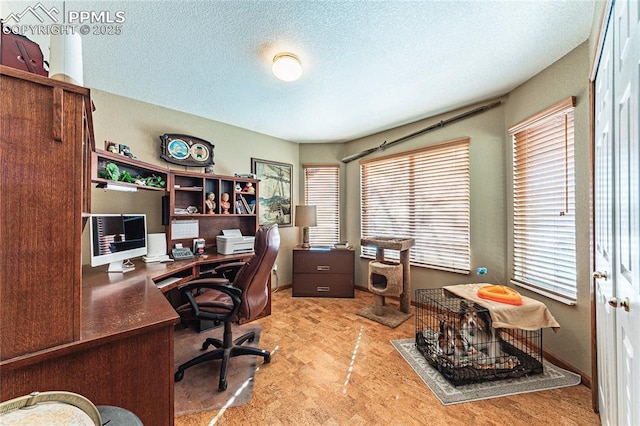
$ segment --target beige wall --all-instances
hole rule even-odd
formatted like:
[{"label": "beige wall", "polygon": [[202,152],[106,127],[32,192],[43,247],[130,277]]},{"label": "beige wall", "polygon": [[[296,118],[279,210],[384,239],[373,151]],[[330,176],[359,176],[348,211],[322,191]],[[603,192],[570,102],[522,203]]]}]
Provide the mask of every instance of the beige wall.
[{"label": "beige wall", "polygon": [[[568,362],[587,376],[591,376],[589,284],[590,258],[589,225],[590,187],[589,126],[588,103],[589,43],[585,42],[580,46],[544,71],[503,98],[503,106],[412,139],[367,157],[404,151],[462,137],[470,137],[471,209],[471,269],[481,266],[488,267],[492,282],[507,283],[511,234],[510,196],[511,143],[506,131],[507,127],[571,95],[578,98],[575,116],[576,135],[576,181],[578,269],[579,304],[571,307],[521,289],[523,294],[540,300],[547,304],[562,326],[557,334],[545,329],[543,340],[545,350]],[[339,162],[341,158],[412,133],[471,108],[464,109],[363,138],[337,147],[330,145],[300,145],[300,162],[331,163]],[[343,238],[358,246],[360,239],[360,209],[359,166],[357,160],[343,166],[342,179]],[[473,272],[468,275],[444,272],[425,268],[411,267],[412,291],[419,288],[433,288],[452,284],[477,282],[480,278]],[[356,259],[356,286],[367,288],[367,260]]]},{"label": "beige wall", "polygon": [[[550,299],[538,296],[523,289],[518,289],[525,295],[544,301],[561,325],[560,331],[556,334],[546,329],[543,337],[546,350],[567,361],[589,376],[591,371],[590,289],[591,281],[590,275],[591,267],[590,231],[591,195],[590,183],[591,175],[591,148],[589,136],[589,76],[590,64],[589,43],[585,42],[573,51],[526,83],[511,92],[505,107],[505,128],[522,120],[551,105],[571,96],[576,96],[575,123],[576,233],[577,261],[576,266],[577,274],[578,300],[576,306],[568,306]],[[508,229],[512,229],[512,215],[508,214]],[[511,158],[508,157],[506,169],[511,171]],[[511,241],[511,232],[507,236]]]},{"label": "beige wall", "polygon": [[[201,138],[214,144],[215,174],[226,175],[251,172],[251,157],[293,164],[295,170],[299,169],[299,155],[298,144],[293,143],[215,121],[93,89],[91,94],[97,110],[93,114],[96,143],[97,148],[104,148],[104,141],[108,140],[128,145],[139,160],[165,167],[170,166],[160,156],[160,135],[167,133],[181,133]],[[164,232],[161,220],[161,191],[139,191],[135,193],[126,193],[97,189],[94,184],[92,191],[92,213],[147,213],[149,232]],[[282,247],[277,260],[279,277],[274,277],[273,283],[291,283],[291,248],[298,243],[298,229],[294,227],[280,228]],[[83,263],[89,263],[88,226],[83,235]],[[297,203],[299,179],[293,179],[293,203]],[[171,169],[202,171],[202,168],[188,168],[170,164]]]},{"label": "beige wall", "polygon": [[[505,205],[504,194],[505,188],[504,165],[505,142],[503,132],[503,105],[494,109],[435,131],[427,133],[369,156],[367,158],[398,152],[465,137],[470,137],[471,208],[472,213],[471,226],[472,267],[485,266],[500,280],[504,280],[505,258],[505,232],[504,217]],[[360,207],[359,162],[355,160],[345,165],[345,178],[346,190],[342,200],[346,214],[343,218],[346,232],[342,237],[358,246],[360,241]],[[339,158],[379,145],[385,141],[390,141],[427,127],[443,119],[451,117],[459,112],[453,113],[418,122],[349,143],[345,147]],[[477,277],[414,267],[411,272],[411,276],[413,289],[436,287],[452,284],[474,282]],[[364,260],[359,260],[356,269],[356,285],[367,288],[368,263]],[[306,145],[301,145],[301,158],[305,155]],[[389,188],[391,196],[394,188]]]}]

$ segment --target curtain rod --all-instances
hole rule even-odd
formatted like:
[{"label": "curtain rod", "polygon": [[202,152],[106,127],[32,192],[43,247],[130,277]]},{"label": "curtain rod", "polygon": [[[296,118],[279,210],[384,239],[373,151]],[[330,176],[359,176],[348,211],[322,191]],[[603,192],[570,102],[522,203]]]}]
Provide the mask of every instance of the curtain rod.
[{"label": "curtain rod", "polygon": [[348,163],[354,160],[358,159],[375,152],[405,141],[414,137],[445,126],[446,125],[472,116],[486,111],[496,107],[501,104],[501,101],[495,101],[495,102],[479,107],[453,117],[446,120],[442,120],[435,124],[410,134],[389,142],[385,141],[379,146],[359,152],[343,158],[341,161],[344,163]]}]

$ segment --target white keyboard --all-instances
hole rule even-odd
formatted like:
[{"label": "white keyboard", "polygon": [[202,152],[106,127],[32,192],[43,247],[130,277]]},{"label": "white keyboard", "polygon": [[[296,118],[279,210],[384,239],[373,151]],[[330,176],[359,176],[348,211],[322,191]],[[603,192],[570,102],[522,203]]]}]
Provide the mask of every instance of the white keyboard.
[{"label": "white keyboard", "polygon": [[175,277],[170,277],[163,280],[159,281],[155,283],[157,287],[157,288],[161,289],[176,282],[180,281],[181,278]]}]

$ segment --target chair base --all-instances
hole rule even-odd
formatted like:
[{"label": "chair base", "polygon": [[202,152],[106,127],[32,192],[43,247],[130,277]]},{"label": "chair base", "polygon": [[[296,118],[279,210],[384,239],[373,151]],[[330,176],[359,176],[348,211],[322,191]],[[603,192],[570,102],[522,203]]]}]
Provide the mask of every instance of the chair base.
[{"label": "chair base", "polygon": [[255,332],[250,332],[243,335],[232,341],[231,324],[227,322],[224,325],[224,335],[223,340],[212,338],[207,338],[202,345],[202,350],[206,350],[212,345],[216,348],[213,351],[202,354],[186,362],[179,366],[174,376],[176,382],[182,380],[185,370],[201,363],[218,359],[222,360],[218,390],[223,391],[227,389],[227,381],[226,379],[229,359],[236,356],[247,355],[262,356],[265,364],[270,362],[270,352],[257,348],[241,345],[246,342],[253,342],[255,338]]}]

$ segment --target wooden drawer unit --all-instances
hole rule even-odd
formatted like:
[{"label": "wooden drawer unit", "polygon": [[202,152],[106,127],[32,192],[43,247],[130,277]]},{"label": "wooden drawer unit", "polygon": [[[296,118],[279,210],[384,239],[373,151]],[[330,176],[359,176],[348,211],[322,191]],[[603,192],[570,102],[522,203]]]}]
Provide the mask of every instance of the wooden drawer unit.
[{"label": "wooden drawer unit", "polygon": [[293,287],[292,296],[297,297],[354,297],[354,249],[304,249],[296,246],[293,250]]}]

